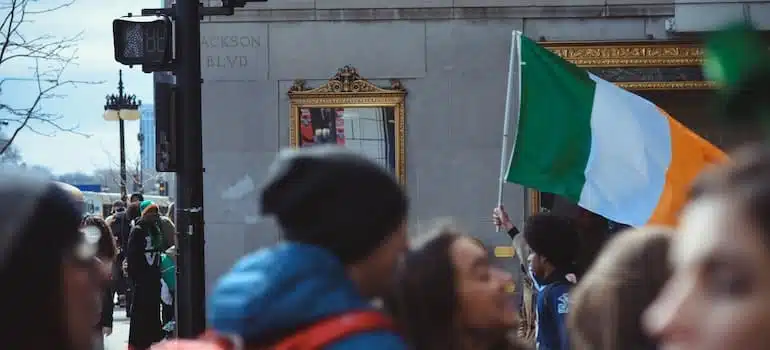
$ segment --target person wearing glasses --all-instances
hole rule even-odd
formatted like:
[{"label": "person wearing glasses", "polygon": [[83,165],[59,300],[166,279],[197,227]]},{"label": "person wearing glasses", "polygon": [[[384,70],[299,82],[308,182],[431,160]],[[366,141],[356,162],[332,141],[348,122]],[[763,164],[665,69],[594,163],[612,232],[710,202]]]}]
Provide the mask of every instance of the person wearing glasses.
[{"label": "person wearing glasses", "polygon": [[93,327],[100,310],[95,300],[110,277],[97,263],[99,236],[80,228],[83,207],[78,205],[76,195],[62,186],[44,179],[38,179],[26,173],[4,172],[0,174],[0,282],[3,286],[0,290],[0,309],[6,322],[0,329],[3,349],[20,349],[39,350],[50,349],[73,350],[93,350]]}]

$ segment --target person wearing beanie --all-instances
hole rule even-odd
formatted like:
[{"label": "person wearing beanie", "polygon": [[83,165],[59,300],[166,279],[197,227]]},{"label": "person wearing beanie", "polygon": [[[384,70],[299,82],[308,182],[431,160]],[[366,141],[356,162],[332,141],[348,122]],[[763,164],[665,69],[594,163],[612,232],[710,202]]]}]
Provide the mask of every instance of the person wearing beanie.
[{"label": "person wearing beanie", "polygon": [[[281,152],[272,166],[261,194],[261,215],[273,218],[280,228],[283,239],[281,243],[250,254],[240,259],[231,270],[221,278],[210,296],[207,317],[213,331],[242,338],[246,344],[273,345],[319,322],[357,311],[374,311],[371,301],[387,293],[398,261],[407,248],[406,224],[408,200],[402,188],[389,171],[377,164],[341,146],[325,145]],[[403,340],[391,329],[381,328],[347,334],[322,348],[339,350],[356,349],[406,349]]]},{"label": "person wearing beanie", "polygon": [[128,203],[140,203],[144,201],[145,201],[143,194],[139,192],[137,192],[130,195]]},{"label": "person wearing beanie", "polygon": [[528,218],[525,224],[523,233],[526,241],[531,251],[528,259],[530,272],[538,290],[536,301],[537,329],[536,339],[537,349],[569,350],[570,346],[566,320],[569,309],[569,292],[574,282],[575,262],[579,245],[578,233],[572,222],[565,217],[548,213],[539,213]]},{"label": "person wearing beanie", "polygon": [[161,270],[160,266],[161,254],[167,248],[158,220],[158,206],[151,201],[141,201],[138,208],[141,216],[137,218],[129,236],[126,254],[127,273],[132,285],[132,302],[128,344],[130,350],[142,350],[161,340],[163,335],[161,328],[160,309],[161,281]]},{"label": "person wearing beanie", "polygon": [[76,204],[77,197],[59,185],[43,179],[37,179],[27,173],[1,171],[0,176],[0,285],[0,310],[5,321],[0,330],[0,339],[3,349],[18,349],[41,350],[55,349],[70,350],[93,350],[93,326],[99,315],[99,308],[96,299],[109,277],[95,262],[100,234],[87,230],[79,230],[83,207]]}]

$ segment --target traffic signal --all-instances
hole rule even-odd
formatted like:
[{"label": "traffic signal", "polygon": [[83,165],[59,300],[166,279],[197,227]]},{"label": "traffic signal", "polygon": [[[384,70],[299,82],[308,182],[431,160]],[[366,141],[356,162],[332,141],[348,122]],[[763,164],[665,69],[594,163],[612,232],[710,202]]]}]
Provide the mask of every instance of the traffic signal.
[{"label": "traffic signal", "polygon": [[173,27],[171,19],[166,16],[148,16],[134,17],[130,16],[117,19],[113,21],[114,54],[116,61],[125,65],[140,65],[150,67],[165,68],[173,61]]},{"label": "traffic signal", "polygon": [[154,88],[155,116],[156,171],[161,172],[176,172],[179,152],[178,147],[179,143],[177,138],[179,126],[177,122],[178,101],[177,96],[177,88],[174,83],[174,76],[167,72],[156,72]]},{"label": "traffic signal", "polygon": [[167,196],[168,194],[167,182],[163,180],[162,179],[159,183],[158,192],[159,190],[159,195],[163,196]]}]

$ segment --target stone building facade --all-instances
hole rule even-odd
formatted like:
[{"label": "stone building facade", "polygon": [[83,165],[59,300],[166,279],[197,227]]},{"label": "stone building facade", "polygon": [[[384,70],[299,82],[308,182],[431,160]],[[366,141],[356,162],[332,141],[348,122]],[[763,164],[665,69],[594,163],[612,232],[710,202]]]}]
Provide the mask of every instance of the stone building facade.
[{"label": "stone building facade", "polygon": [[[750,19],[762,28],[770,28],[770,2],[635,0],[272,0],[251,4],[231,17],[207,18],[202,27],[203,117],[204,135],[206,250],[207,281],[209,285],[241,255],[279,240],[274,224],[258,216],[258,187],[278,149],[289,145],[289,89],[295,79],[304,79],[311,88],[325,83],[341,66],[352,65],[369,81],[379,84],[398,78],[407,90],[405,121],[406,187],[412,199],[412,226],[418,229],[434,217],[452,216],[491,246],[509,244],[505,234],[495,232],[489,217],[496,201],[507,71],[511,30],[519,30],[572,61],[626,87],[638,91],[720,145],[731,146],[744,138],[748,130],[724,131],[708,116],[709,84],[702,79],[698,41],[702,33],[731,20]],[[537,196],[516,185],[505,186],[505,204],[518,223],[537,206]]]}]

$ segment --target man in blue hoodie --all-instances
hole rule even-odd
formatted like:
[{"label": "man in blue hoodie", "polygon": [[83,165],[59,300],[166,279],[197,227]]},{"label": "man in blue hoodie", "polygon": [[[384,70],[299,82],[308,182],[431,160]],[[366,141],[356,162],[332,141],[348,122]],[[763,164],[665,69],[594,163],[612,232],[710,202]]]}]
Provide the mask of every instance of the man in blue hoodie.
[{"label": "man in blue hoodie", "polygon": [[[375,163],[340,146],[317,146],[311,148],[281,152],[271,168],[268,180],[261,193],[261,214],[274,217],[282,232],[283,242],[243,257],[218,283],[210,297],[208,312],[208,320],[213,330],[221,334],[234,335],[248,344],[276,344],[302,330],[334,317],[363,310],[373,310],[371,300],[386,293],[398,261],[407,248],[406,222],[408,201],[402,188],[388,171]],[[323,348],[332,350],[379,349],[399,350],[407,348],[401,338],[391,330],[383,328],[353,333],[336,340]]]},{"label": "man in blue hoodie", "polygon": [[569,292],[574,282],[569,276],[574,276],[576,253],[580,242],[574,225],[566,218],[548,213],[539,213],[528,218],[525,225],[524,234],[527,243],[532,251],[528,257],[529,267],[537,290],[536,307],[536,342],[538,350],[569,350],[570,346],[566,319],[569,311]]}]

